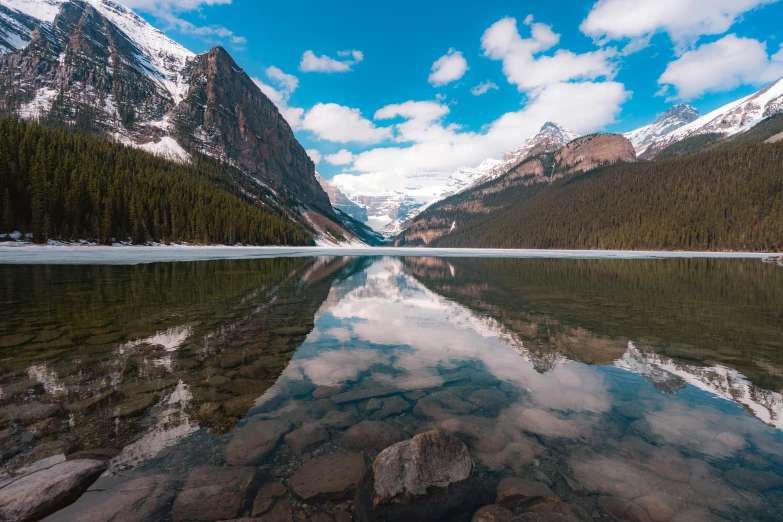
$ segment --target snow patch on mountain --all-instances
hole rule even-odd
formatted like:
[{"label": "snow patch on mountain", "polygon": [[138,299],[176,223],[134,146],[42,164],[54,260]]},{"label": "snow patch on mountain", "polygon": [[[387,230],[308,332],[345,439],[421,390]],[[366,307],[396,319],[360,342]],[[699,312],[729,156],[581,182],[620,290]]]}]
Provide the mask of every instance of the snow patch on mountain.
[{"label": "snow patch on mountain", "polygon": [[68,0],[3,0],[3,4],[8,7],[16,10],[36,19],[50,23],[53,22],[60,9],[60,6]]},{"label": "snow patch on mountain", "polygon": [[[783,77],[753,94],[719,108],[706,115],[659,136],[653,136],[644,143],[642,152],[638,151],[639,155],[645,154],[649,157],[655,153],[675,143],[694,136],[706,134],[720,134],[727,138],[749,130],[766,118],[783,111]],[[646,126],[626,134],[636,148],[637,143],[642,144],[644,131]]]},{"label": "snow patch on mountain", "polygon": [[700,115],[699,111],[695,108],[686,104],[679,104],[672,107],[664,113],[653,123],[624,134],[624,135],[632,144],[638,156],[642,156],[656,141],[670,134],[676,130],[690,123],[699,119]]}]

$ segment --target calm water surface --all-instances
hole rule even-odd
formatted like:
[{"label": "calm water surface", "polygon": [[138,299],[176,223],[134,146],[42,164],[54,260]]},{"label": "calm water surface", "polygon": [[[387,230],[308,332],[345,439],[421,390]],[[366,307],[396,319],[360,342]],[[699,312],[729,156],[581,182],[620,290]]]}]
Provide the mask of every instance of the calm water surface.
[{"label": "calm water surface", "polygon": [[[324,432],[300,445],[281,439],[258,464],[269,481],[286,482],[313,456],[360,450],[369,462],[389,443],[433,428],[455,434],[468,443],[485,495],[477,495],[477,503],[492,503],[496,482],[511,475],[546,482],[584,520],[615,517],[598,498],[661,499],[671,511],[666,520],[782,520],[783,493],[783,268],[751,260],[619,260],[352,258],[333,257],[164,263],[130,266],[0,266],[0,457],[4,481],[55,464],[80,451],[111,458],[108,470],[77,503],[51,516],[48,520],[81,520],[131,479],[165,476],[179,493],[190,469],[200,465],[226,466],[228,443],[253,419],[287,419],[293,429],[317,424]],[[350,500],[306,505],[286,494],[276,502],[290,502],[294,520],[355,510]],[[367,419],[384,423],[383,434],[376,429],[342,436]],[[171,520],[171,498],[154,519]]]}]

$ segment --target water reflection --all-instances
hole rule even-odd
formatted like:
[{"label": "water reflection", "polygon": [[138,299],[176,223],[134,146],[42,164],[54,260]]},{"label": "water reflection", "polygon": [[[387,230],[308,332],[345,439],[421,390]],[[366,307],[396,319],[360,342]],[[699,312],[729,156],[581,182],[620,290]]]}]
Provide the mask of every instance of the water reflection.
[{"label": "water reflection", "polygon": [[[103,452],[111,461],[105,476],[75,504],[55,514],[51,520],[78,520],[87,512],[95,520],[129,479],[179,485],[156,510],[170,517],[194,508],[186,503],[204,471],[259,465],[268,496],[260,512],[242,501],[222,518],[256,515],[338,520],[358,516],[350,493],[331,502],[303,499],[291,482],[310,460],[340,452],[361,452],[368,461],[388,445],[433,428],[462,438],[477,464],[476,505],[495,501],[494,488],[503,477],[517,476],[547,484],[559,500],[557,509],[584,521],[592,518],[674,520],[776,520],[783,505],[783,380],[783,270],[754,261],[721,260],[613,261],[390,258],[323,258],[199,263],[147,267],[61,268],[5,268],[5,281],[32,280],[29,288],[15,283],[4,291],[1,342],[6,344],[2,378],[3,461],[9,477],[61,461],[79,451]],[[246,492],[254,498],[258,481]]]}]

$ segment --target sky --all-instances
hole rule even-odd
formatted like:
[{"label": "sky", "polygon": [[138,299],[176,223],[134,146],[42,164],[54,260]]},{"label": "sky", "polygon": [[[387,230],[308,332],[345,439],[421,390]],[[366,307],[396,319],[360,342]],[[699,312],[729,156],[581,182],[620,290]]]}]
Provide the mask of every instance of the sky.
[{"label": "sky", "polygon": [[382,2],[348,1],[186,0],[123,0],[154,25],[195,53],[222,44],[279,108],[323,176],[356,193],[408,184],[420,172],[476,166],[487,158],[501,159],[504,152],[517,147],[549,120],[582,134],[598,131],[625,132],[649,123],[675,103],[690,103],[703,114],[748,94],[783,76],[783,0],[560,0],[556,2],[433,0]]}]

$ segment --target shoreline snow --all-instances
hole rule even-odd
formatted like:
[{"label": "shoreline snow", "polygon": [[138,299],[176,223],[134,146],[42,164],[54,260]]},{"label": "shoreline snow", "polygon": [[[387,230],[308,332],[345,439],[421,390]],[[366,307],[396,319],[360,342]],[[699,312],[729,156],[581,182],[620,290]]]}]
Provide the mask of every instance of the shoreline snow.
[{"label": "shoreline snow", "polygon": [[781,255],[777,253],[735,252],[579,250],[485,249],[365,247],[348,246],[342,247],[253,247],[231,246],[139,246],[33,245],[25,244],[16,246],[0,246],[0,264],[103,264],[126,265],[162,262],[220,260],[225,259],[257,259],[283,257],[337,256],[441,257],[520,258],[585,259],[661,259],[686,258],[764,259]]}]

